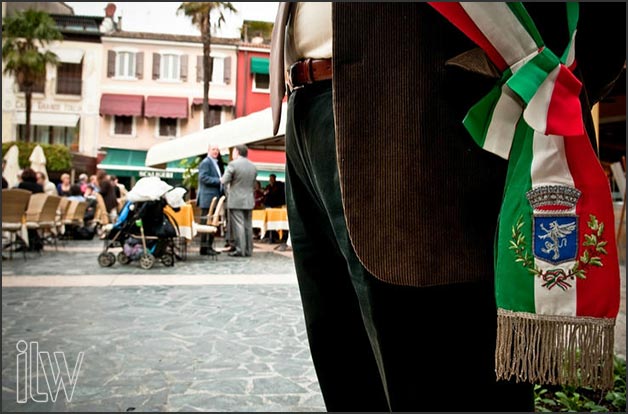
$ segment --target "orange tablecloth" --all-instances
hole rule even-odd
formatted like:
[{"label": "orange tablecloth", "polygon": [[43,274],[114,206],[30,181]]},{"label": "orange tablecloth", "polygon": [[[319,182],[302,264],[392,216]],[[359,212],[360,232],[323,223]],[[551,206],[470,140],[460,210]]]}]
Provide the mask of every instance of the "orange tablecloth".
[{"label": "orange tablecloth", "polygon": [[287,215],[287,208],[267,208],[265,209],[253,210],[252,220],[254,228],[260,228],[262,236],[269,230],[276,230],[278,231],[289,230]]},{"label": "orange tablecloth", "polygon": [[287,208],[266,208],[266,230],[289,230],[287,214]]},{"label": "orange tablecloth", "polygon": [[179,228],[179,236],[191,241],[196,234],[196,229],[194,226],[194,214],[192,206],[189,204],[185,204],[179,208],[179,212],[175,212],[168,204],[164,209],[165,212],[173,217],[177,224]]},{"label": "orange tablecloth", "polygon": [[262,235],[265,233],[266,225],[266,211],[263,209],[259,209],[257,210],[253,210],[252,215],[252,227],[261,229]]}]

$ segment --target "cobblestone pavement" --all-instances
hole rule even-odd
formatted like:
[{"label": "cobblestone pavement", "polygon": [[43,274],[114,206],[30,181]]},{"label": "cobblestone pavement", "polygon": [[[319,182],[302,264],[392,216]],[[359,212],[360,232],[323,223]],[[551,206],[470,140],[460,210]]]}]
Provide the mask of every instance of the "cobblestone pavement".
[{"label": "cobblestone pavement", "polygon": [[[100,241],[69,242],[57,251],[47,247],[42,256],[30,252],[26,261],[19,255],[2,263],[2,411],[274,411],[325,411],[309,352],[300,301],[290,252],[280,252],[272,245],[257,244],[252,258],[233,258],[221,253],[215,261],[190,250],[187,260],[168,268],[159,263],[149,270],[141,269],[137,263],[101,268],[96,259],[101,249]],[[40,352],[64,351],[71,373],[80,351],[85,354],[71,402],[61,392],[55,402],[17,404],[17,342],[38,342]],[[616,353],[626,358],[625,330],[626,326],[625,269],[622,265],[622,301],[616,329]],[[40,391],[47,389],[40,373]]]},{"label": "cobblestone pavement", "polygon": [[[66,248],[47,251],[41,256],[30,252],[25,263],[20,255],[3,262],[2,319],[2,411],[324,411],[324,406],[310,357],[300,301],[291,258],[275,254],[270,245],[264,250],[256,249],[252,258],[238,259],[221,254],[215,262],[191,252],[186,262],[176,262],[174,269],[159,264],[147,271],[134,264],[100,268],[96,259],[100,245],[95,242],[70,242]],[[17,404],[17,343],[21,340],[38,342],[39,351],[64,351],[71,374],[80,352],[85,353],[71,402],[67,402],[62,390],[55,402]],[[55,278],[64,277],[77,284],[110,274],[140,279],[136,286],[55,286]],[[33,275],[51,282],[45,287],[6,287],[8,279],[25,280]],[[158,277],[171,279],[173,286],[146,286],[141,281]],[[187,274],[203,278],[192,286],[179,286],[176,282]],[[255,284],[255,279],[271,275],[279,277],[280,283]],[[253,282],[232,284],[229,277]],[[42,375],[39,390],[47,390]]]}]

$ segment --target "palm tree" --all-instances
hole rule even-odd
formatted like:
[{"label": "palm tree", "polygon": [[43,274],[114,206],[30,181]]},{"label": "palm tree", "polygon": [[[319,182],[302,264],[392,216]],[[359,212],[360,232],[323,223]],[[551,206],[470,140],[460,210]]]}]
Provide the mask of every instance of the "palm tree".
[{"label": "palm tree", "polygon": [[228,10],[233,13],[237,11],[231,2],[182,2],[177,11],[178,14],[182,13],[186,16],[190,17],[192,22],[200,29],[203,46],[203,102],[202,106],[204,121],[204,128],[209,128],[209,86],[213,69],[213,64],[210,58],[211,38],[211,14],[213,10],[219,11],[219,16],[216,27],[220,27],[224,20],[223,10]]},{"label": "palm tree", "polygon": [[47,44],[56,40],[62,40],[62,36],[53,19],[45,12],[28,9],[24,11],[17,11],[14,15],[5,18],[2,27],[2,56],[4,67],[4,74],[15,76],[16,81],[20,88],[25,93],[26,115],[25,141],[30,142],[30,132],[32,97],[34,87],[38,81],[45,78],[47,64],[58,65],[57,55],[52,52],[44,50]]}]

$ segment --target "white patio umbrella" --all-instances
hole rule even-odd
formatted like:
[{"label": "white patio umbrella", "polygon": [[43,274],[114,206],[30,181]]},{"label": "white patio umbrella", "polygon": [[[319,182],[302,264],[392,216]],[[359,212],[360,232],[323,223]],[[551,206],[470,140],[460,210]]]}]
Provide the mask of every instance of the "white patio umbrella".
[{"label": "white patio umbrella", "polygon": [[12,145],[9,149],[5,155],[4,154],[4,159],[6,163],[3,172],[3,177],[7,180],[9,188],[13,188],[19,183],[18,176],[20,173],[19,161],[18,160],[19,154],[19,150],[17,145]]},{"label": "white patio umbrella", "polygon": [[30,167],[36,172],[42,172],[48,177],[46,166],[46,158],[43,149],[39,144],[33,150],[29,158],[31,165]]}]

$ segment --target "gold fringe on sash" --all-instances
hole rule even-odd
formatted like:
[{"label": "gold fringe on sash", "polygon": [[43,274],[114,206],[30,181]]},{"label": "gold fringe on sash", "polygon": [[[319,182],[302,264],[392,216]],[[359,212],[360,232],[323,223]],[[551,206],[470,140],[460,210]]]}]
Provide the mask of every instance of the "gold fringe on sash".
[{"label": "gold fringe on sash", "polygon": [[495,357],[497,378],[507,380],[514,376],[517,382],[526,382],[542,384],[585,386],[602,389],[612,389],[613,383],[614,326],[616,319],[604,318],[539,315],[498,309],[497,340]]}]

